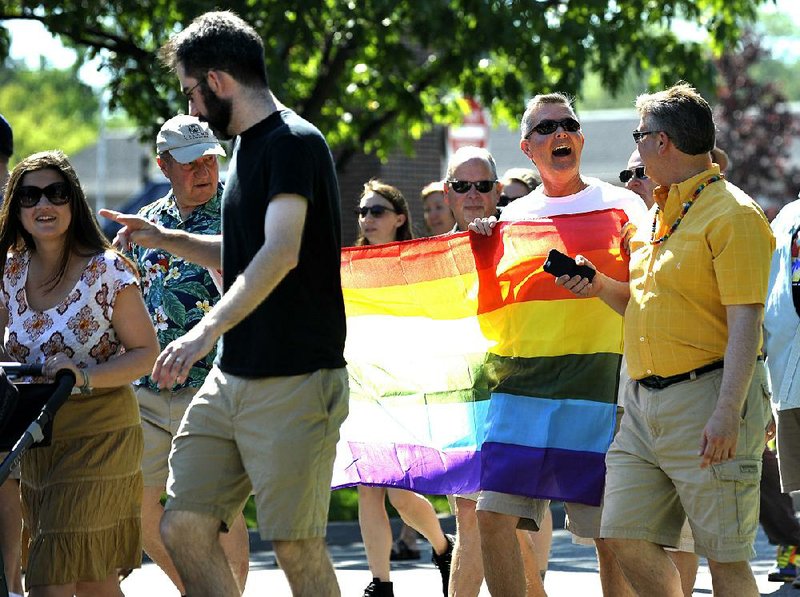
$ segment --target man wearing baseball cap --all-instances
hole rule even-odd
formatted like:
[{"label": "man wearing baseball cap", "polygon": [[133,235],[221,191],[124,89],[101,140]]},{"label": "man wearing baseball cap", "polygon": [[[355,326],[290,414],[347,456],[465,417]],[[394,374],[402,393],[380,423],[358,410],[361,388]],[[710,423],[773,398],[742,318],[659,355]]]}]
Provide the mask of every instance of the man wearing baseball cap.
[{"label": "man wearing baseball cap", "polygon": [[[165,122],[157,136],[156,145],[158,166],[173,185],[167,196],[139,210],[138,215],[159,226],[198,234],[219,235],[221,227],[220,200],[222,194],[217,157],[227,155],[206,123],[193,116],[178,115]],[[160,389],[148,375],[135,382],[144,431],[145,445],[142,464],[144,487],[142,513],[143,543],[146,553],[167,573],[182,595],[186,590],[160,538],[159,526],[163,511],[160,501],[168,476],[168,457],[172,441],[185,410],[211,368],[216,353],[213,349],[206,357],[194,363],[187,378],[170,388]],[[186,333],[221,297],[213,278],[214,272],[160,249],[131,245],[131,256],[139,266],[145,303],[151,315],[162,349],[172,340]],[[240,514],[228,533],[221,534],[220,541],[240,589],[244,588],[249,563],[248,536],[244,519]]]}]

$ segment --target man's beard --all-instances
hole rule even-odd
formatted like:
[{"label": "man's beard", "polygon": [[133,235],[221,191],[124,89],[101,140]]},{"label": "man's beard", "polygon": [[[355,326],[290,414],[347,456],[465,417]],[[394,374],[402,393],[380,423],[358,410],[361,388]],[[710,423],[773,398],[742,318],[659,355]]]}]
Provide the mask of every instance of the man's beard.
[{"label": "man's beard", "polygon": [[201,84],[200,89],[203,98],[206,113],[199,116],[200,120],[206,121],[217,137],[222,140],[229,140],[234,136],[228,131],[232,114],[232,100],[219,98],[206,84]]}]

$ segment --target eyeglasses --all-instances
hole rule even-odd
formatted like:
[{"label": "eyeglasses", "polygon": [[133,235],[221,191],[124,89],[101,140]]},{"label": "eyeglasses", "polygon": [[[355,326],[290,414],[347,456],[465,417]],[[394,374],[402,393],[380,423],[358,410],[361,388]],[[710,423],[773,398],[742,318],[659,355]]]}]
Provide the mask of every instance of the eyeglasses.
[{"label": "eyeglasses", "polygon": [[459,194],[463,194],[466,193],[474,186],[479,193],[487,193],[491,191],[497,181],[495,180],[464,181],[460,180],[448,180],[447,182],[454,191]]},{"label": "eyeglasses", "polygon": [[663,132],[659,130],[655,130],[641,131],[634,130],[632,133],[633,139],[636,144],[640,143],[643,138],[649,134]]},{"label": "eyeglasses", "polygon": [[622,183],[626,183],[633,178],[640,179],[646,179],[648,178],[645,172],[645,166],[639,166],[634,168],[622,170],[619,174],[619,179]]},{"label": "eyeglasses", "polygon": [[534,131],[541,135],[549,135],[555,132],[560,127],[567,132],[576,132],[580,130],[581,126],[579,122],[572,118],[567,118],[560,120],[555,120],[547,119],[543,120],[533,127],[531,129],[525,136],[526,140]]},{"label": "eyeglasses", "polygon": [[70,200],[71,194],[68,184],[64,182],[57,182],[50,184],[43,188],[31,185],[21,186],[16,190],[15,194],[21,207],[30,208],[38,204],[43,194],[52,205],[62,205],[67,204]]},{"label": "eyeglasses", "polygon": [[199,80],[194,86],[187,90],[186,91],[182,91],[183,95],[189,100],[192,100],[193,95],[195,90],[205,81],[205,76]]},{"label": "eyeglasses", "polygon": [[367,214],[371,215],[375,218],[379,218],[383,216],[386,212],[397,213],[396,210],[390,208],[382,205],[375,205],[369,206],[359,207],[355,209],[355,213],[362,218],[366,218]]}]

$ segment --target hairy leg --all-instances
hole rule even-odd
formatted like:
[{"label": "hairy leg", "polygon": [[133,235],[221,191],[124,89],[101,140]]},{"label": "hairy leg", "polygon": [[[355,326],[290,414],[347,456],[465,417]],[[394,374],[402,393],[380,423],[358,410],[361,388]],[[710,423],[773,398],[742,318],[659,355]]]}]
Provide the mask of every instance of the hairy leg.
[{"label": "hairy leg", "polygon": [[156,487],[144,487],[141,512],[142,516],[142,529],[143,549],[153,562],[157,564],[161,569],[166,574],[182,595],[185,593],[184,587],[179,575],[161,539],[160,528],[161,519],[164,513],[160,500],[164,488]]},{"label": "hairy leg", "polygon": [[185,586],[186,594],[196,597],[239,597],[240,593],[218,538],[220,522],[217,518],[206,514],[184,511],[167,511],[162,518],[161,527],[162,539]]},{"label": "hairy leg", "polygon": [[721,563],[709,559],[708,563],[712,578],[713,593],[715,597],[758,597],[760,593],[748,562],[744,561],[729,563]]},{"label": "hairy leg", "polygon": [[524,569],[526,593],[526,597],[545,597],[543,578],[540,572],[540,559],[535,547],[532,535],[536,534],[525,530],[516,529],[516,536],[519,546]]},{"label": "hairy leg", "polygon": [[634,590],[624,573],[614,553],[603,539],[595,539],[595,543],[597,554],[600,579],[603,595],[606,597],[636,597]]},{"label": "hairy leg", "polygon": [[279,563],[286,575],[291,588],[293,597],[340,597],[340,591],[336,578],[334,569],[327,551],[324,538],[314,538],[294,541],[273,541],[276,554]]},{"label": "hairy leg", "polygon": [[219,537],[220,543],[227,560],[238,586],[239,592],[243,594],[249,570],[249,534],[243,514],[240,514],[234,521],[231,527],[227,533],[220,533]]},{"label": "hairy leg", "polygon": [[699,564],[699,558],[695,553],[680,551],[669,551],[668,554],[671,559],[678,570],[681,580],[681,584],[684,597],[692,597]]},{"label": "hairy leg", "polygon": [[534,532],[530,532],[533,542],[533,549],[537,555],[538,563],[538,568],[543,579],[548,567],[553,535],[553,521],[551,509],[547,508],[538,531]]},{"label": "hairy leg", "polygon": [[526,593],[526,581],[521,554],[516,534],[519,517],[487,511],[478,511],[477,514],[485,575],[490,594],[506,597],[524,597]]},{"label": "hairy leg", "polygon": [[452,559],[449,587],[450,597],[477,597],[484,577],[480,539],[476,511],[476,502],[465,498],[455,497],[457,533]]},{"label": "hairy leg", "polygon": [[679,572],[663,548],[648,541],[627,539],[604,539],[603,541],[613,552],[625,576],[635,591],[641,595],[658,595],[662,597],[683,597]]}]

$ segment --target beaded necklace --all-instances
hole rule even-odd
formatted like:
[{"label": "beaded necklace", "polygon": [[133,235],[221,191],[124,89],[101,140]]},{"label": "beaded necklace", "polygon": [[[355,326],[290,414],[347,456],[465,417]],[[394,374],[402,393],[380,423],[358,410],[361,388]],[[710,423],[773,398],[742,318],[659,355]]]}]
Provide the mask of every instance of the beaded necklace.
[{"label": "beaded necklace", "polygon": [[683,203],[681,213],[672,225],[667,233],[666,232],[660,239],[655,239],[658,216],[661,210],[657,205],[653,222],[650,243],[653,245],[657,245],[666,241],[676,230],[688,211],[700,194],[707,186],[723,179],[725,177],[721,174],[712,176],[698,186],[687,201]]}]

